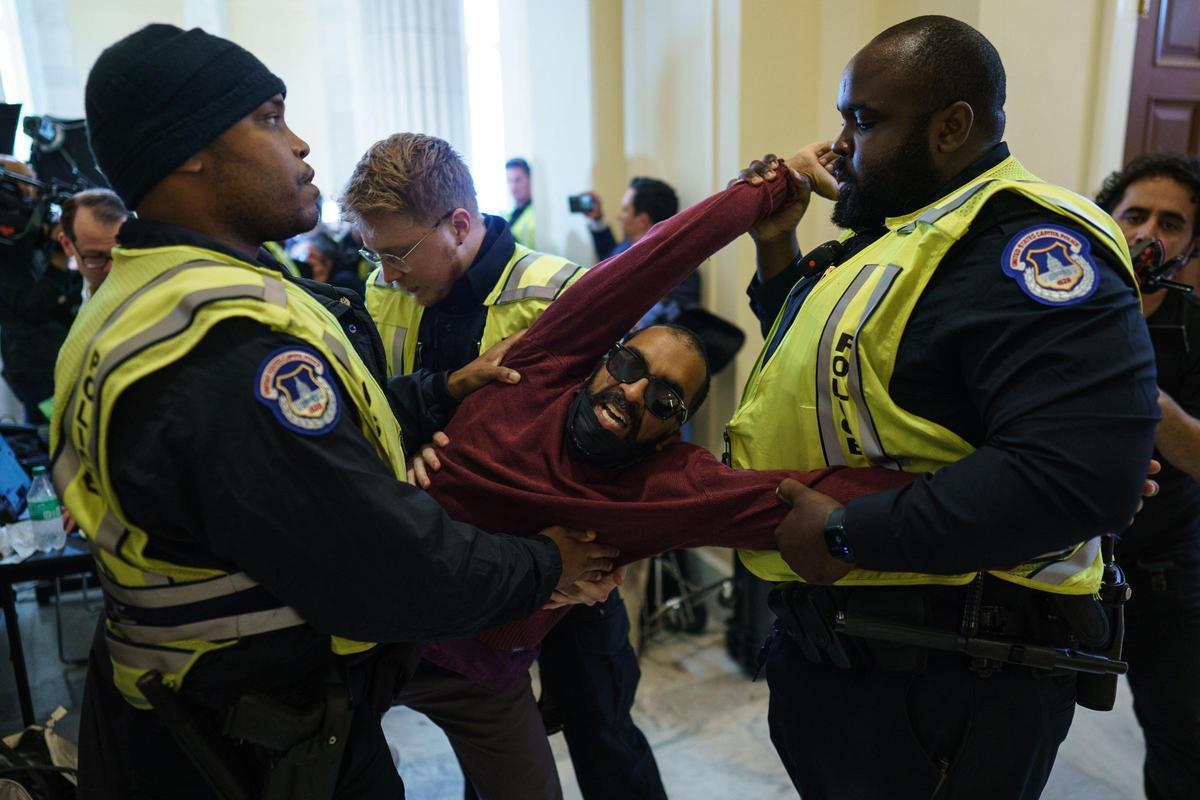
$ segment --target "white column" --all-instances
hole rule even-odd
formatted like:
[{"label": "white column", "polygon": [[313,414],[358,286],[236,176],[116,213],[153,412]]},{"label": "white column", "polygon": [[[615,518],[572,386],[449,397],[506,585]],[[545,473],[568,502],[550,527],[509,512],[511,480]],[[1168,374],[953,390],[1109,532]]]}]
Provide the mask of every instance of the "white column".
[{"label": "white column", "polygon": [[441,0],[358,0],[353,40],[359,44],[355,58],[357,63],[355,91],[359,137],[363,149],[371,143],[395,132],[416,131],[444,138],[460,149],[465,149],[469,143],[464,57],[462,7],[460,3]]}]

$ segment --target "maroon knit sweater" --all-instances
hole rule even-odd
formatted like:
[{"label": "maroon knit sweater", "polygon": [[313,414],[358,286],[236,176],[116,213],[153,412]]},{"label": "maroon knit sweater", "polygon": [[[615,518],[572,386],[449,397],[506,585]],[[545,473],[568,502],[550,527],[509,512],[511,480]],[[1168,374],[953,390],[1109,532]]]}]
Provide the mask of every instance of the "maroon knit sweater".
[{"label": "maroon knit sweater", "polygon": [[[493,531],[530,536],[553,524],[598,531],[599,540],[620,549],[619,563],[633,562],[667,550],[706,545],[759,549],[775,548],[774,530],[789,509],[774,496],[780,480],[790,476],[842,502],[906,483],[916,476],[882,469],[827,469],[809,472],[731,470],[702,447],[676,442],[615,473],[573,459],[565,443],[564,428],[571,400],[606,351],[627,332],[651,306],[705,260],[785,202],[795,189],[781,178],[756,187],[741,182],[656,225],[633,247],[592,269],[550,307],[513,348],[504,362],[522,375],[518,386],[490,385],[465,399],[447,428],[450,444],[439,453],[443,465],[429,491],[453,518]],[[433,643],[424,648],[428,660],[497,689],[530,666],[542,638],[568,609],[540,612],[526,620],[484,633],[474,640]]]}]

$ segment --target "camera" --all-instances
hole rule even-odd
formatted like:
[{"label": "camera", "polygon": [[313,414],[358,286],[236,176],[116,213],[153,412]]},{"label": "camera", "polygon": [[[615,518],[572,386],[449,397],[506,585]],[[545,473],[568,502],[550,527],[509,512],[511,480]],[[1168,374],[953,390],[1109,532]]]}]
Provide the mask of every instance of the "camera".
[{"label": "camera", "polygon": [[[23,130],[33,141],[30,164],[40,179],[34,179],[14,171],[0,168],[0,247],[13,247],[31,237],[35,240],[45,238],[44,224],[52,219],[51,207],[60,206],[75,193],[91,188],[107,185],[95,162],[86,139],[86,126],[84,120],[66,120],[48,116],[31,116],[24,119]],[[7,142],[15,136],[16,114],[9,113],[7,122],[14,130],[1,132]]]},{"label": "camera", "polygon": [[569,209],[571,213],[589,213],[594,210],[595,204],[592,195],[585,193],[583,194],[568,196]]}]

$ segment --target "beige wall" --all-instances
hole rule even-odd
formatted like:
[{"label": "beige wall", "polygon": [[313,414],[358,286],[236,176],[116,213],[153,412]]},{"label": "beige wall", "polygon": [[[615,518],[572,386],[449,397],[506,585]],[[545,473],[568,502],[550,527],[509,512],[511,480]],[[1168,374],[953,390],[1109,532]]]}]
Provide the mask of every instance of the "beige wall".
[{"label": "beige wall", "polygon": [[[1034,172],[1088,195],[1121,158],[1136,21],[1136,0],[501,0],[502,64],[506,113],[503,132],[510,151],[526,153],[534,165],[540,246],[589,264],[593,256],[584,220],[566,211],[566,196],[592,187],[602,194],[611,220],[624,187],[633,174],[659,175],[674,184],[686,205],[720,188],[744,163],[769,151],[781,152],[836,133],[840,123],[834,105],[839,74],[851,55],[886,26],[921,13],[945,13],[978,26],[997,46],[1008,70],[1008,142]],[[325,21],[348,5],[333,0],[37,0],[38,18],[59,20],[70,36],[68,75],[46,76],[50,97],[78,97],[91,64],[104,46],[150,20],[186,24],[216,18],[230,37],[251,49],[288,81],[290,122],[313,146],[312,160],[322,186],[332,193],[362,150],[342,86],[353,77],[353,38],[331,40]],[[750,341],[736,365],[717,381],[711,406],[700,421],[704,442],[715,445],[760,345],[757,325],[745,305],[744,288],[753,270],[753,249],[744,237],[703,268],[706,305],[746,330]],[[818,200],[800,229],[801,244],[808,248],[833,236],[828,204]],[[288,19],[288,35],[279,36],[280,19]]]},{"label": "beige wall", "polygon": [[[589,117],[592,152],[575,147],[573,157],[590,160],[595,185],[601,189],[612,217],[622,184],[633,174],[658,175],[675,185],[685,205],[719,189],[743,164],[768,152],[782,152],[837,133],[841,122],[834,106],[840,73],[851,56],[886,26],[923,13],[948,14],[978,27],[997,47],[1008,71],[1007,142],[1034,172],[1084,194],[1092,194],[1104,173],[1120,165],[1136,20],[1136,0],[680,0],[591,0],[593,26],[611,26],[614,14],[620,14],[621,40],[613,45],[611,31],[593,40],[591,83],[577,90],[604,93],[606,108],[614,106],[612,82],[616,62],[620,61],[623,119],[603,113]],[[715,382],[713,400],[699,421],[701,440],[714,449],[762,341],[746,304],[744,289],[753,271],[753,247],[745,236],[702,268],[705,305],[745,329],[749,342],[735,365]],[[539,241],[550,250],[560,243],[575,258],[584,220],[559,213],[544,225],[539,211]],[[798,231],[806,249],[835,235],[825,201],[817,201]],[[533,93],[527,98],[532,128],[564,127],[560,98]],[[553,147],[572,148],[560,135]]]}]

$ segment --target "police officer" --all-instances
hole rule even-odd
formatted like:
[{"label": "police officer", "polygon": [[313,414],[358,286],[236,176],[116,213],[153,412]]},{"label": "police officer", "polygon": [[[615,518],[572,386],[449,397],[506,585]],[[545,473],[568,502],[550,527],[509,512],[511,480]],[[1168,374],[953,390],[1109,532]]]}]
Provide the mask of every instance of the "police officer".
[{"label": "police officer", "polygon": [[284,84],[245,49],[201,31],[152,24],[104,50],[88,76],[86,106],[92,150],[115,190],[138,215],[121,228],[106,289],[86,305],[59,355],[52,437],[54,483],[90,539],[105,593],[106,611],[90,657],[80,741],[80,797],[213,797],[295,797],[404,796],[380,728],[379,714],[411,663],[411,648],[379,648],[371,642],[412,642],[431,637],[464,635],[530,614],[560,585],[606,569],[606,551],[553,528],[537,541],[494,536],[450,520],[425,494],[402,482],[404,460],[397,423],[382,388],[383,350],[354,294],[287,279],[259,246],[311,228],[317,214],[307,147],[284,122]]},{"label": "police officer", "polygon": [[515,240],[522,245],[532,249],[536,247],[536,226],[535,213],[532,203],[531,169],[529,163],[524,158],[514,157],[505,163],[507,183],[515,205],[508,219],[509,228]]},{"label": "police officer", "polygon": [[[1121,537],[1118,556],[1134,594],[1126,610],[1125,659],[1130,663],[1129,680],[1134,697],[1134,709],[1146,738],[1144,785],[1147,798],[1162,800],[1200,796],[1200,616],[1200,443],[1200,302],[1194,294],[1165,290],[1162,285],[1143,288],[1143,311],[1152,332],[1162,336],[1156,347],[1159,402],[1163,417],[1156,434],[1156,457],[1162,464],[1159,495],[1152,497]],[[1169,155],[1149,155],[1137,158],[1107,178],[1095,201],[1113,216],[1131,245],[1153,239],[1163,241],[1168,279],[1193,261],[1200,241],[1200,164],[1196,159]]]},{"label": "police officer", "polygon": [[[431,441],[460,397],[449,372],[504,339],[529,327],[585,270],[563,258],[533,251],[517,242],[502,218],[479,214],[471,174],[449,144],[432,136],[403,132],[373,145],[357,165],[341,201],[343,214],[357,225],[365,243],[363,254],[378,265],[367,281],[367,305],[384,341],[390,373],[416,377],[409,386],[415,398],[405,405],[425,411],[419,418],[401,419],[412,441]],[[604,602],[575,609],[543,642],[539,663],[542,686],[555,701],[583,795],[589,798],[665,797],[654,756],[630,714],[640,674],[636,656],[628,641],[629,621],[618,591]],[[424,480],[422,461],[414,460],[418,480]]]},{"label": "police officer", "polygon": [[781,625],[767,657],[771,737],[803,798],[962,797],[1036,798],[1073,717],[1077,672],[1017,665],[1025,650],[1004,647],[1004,658],[975,658],[913,644],[846,635],[850,622],[872,619],[933,630],[939,642],[980,635],[1042,648],[1108,640],[1107,631],[1065,621],[1093,621],[1102,571],[1098,535],[1125,527],[1135,508],[1158,417],[1153,361],[1124,237],[1106,213],[1075,193],[1041,182],[1012,157],[1003,141],[1005,76],[997,50],[972,27],[947,17],[910,19],[881,33],[853,58],[842,75],[838,105],[844,125],[832,148],[838,185],[833,221],[848,231],[842,239],[800,256],[794,234],[797,213],[785,210],[756,231],[760,272],[750,290],[768,339],[728,430],[733,464],[753,468],[883,465],[923,474],[906,488],[863,497],[844,508],[789,483],[780,494],[797,505],[777,532],[781,553],[745,552],[741,559],[758,576],[785,583],[774,597]]}]

